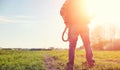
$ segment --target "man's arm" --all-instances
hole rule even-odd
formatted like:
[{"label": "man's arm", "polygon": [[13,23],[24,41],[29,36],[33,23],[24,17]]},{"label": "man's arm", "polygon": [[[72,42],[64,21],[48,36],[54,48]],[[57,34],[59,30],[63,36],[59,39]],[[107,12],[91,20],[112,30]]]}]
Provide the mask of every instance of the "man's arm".
[{"label": "man's arm", "polygon": [[66,26],[68,27],[69,25],[69,14],[68,16],[69,10],[68,11],[70,4],[70,0],[66,0],[62,7],[60,11],[60,14],[62,17]]}]

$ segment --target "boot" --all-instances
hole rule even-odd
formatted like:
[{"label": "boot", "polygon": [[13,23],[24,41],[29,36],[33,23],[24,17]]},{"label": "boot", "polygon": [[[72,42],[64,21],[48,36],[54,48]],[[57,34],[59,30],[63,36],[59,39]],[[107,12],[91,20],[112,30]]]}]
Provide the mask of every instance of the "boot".
[{"label": "boot", "polygon": [[73,70],[73,65],[68,63],[67,64],[65,70]]},{"label": "boot", "polygon": [[89,68],[93,68],[91,67],[95,66],[95,60],[91,60],[93,61],[87,61],[87,64]]}]

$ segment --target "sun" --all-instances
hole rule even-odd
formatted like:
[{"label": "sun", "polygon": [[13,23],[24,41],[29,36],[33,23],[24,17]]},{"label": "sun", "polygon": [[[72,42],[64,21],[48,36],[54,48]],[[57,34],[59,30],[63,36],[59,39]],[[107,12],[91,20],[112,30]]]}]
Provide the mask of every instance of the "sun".
[{"label": "sun", "polygon": [[120,0],[85,0],[87,4],[86,3],[88,11],[88,12],[90,16],[96,15],[95,16],[92,21],[91,24],[92,22],[91,26],[98,25],[108,24],[112,23],[116,25],[120,25],[120,7],[119,9],[120,5],[119,2],[120,4]]}]

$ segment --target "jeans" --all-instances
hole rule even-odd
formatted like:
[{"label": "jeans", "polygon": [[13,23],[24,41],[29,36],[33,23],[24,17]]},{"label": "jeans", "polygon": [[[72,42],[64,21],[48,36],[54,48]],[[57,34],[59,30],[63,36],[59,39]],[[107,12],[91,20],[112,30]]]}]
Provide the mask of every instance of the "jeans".
[{"label": "jeans", "polygon": [[87,61],[89,62],[93,61],[93,55],[92,50],[90,44],[89,31],[88,25],[87,24],[85,25],[79,25],[81,26],[77,25],[73,25],[69,27],[68,38],[69,36],[69,54],[68,52],[69,60],[68,58],[69,61],[67,62],[73,66],[74,64],[74,62],[75,50],[78,38],[79,34],[80,35],[84,45],[85,46],[86,56]]}]

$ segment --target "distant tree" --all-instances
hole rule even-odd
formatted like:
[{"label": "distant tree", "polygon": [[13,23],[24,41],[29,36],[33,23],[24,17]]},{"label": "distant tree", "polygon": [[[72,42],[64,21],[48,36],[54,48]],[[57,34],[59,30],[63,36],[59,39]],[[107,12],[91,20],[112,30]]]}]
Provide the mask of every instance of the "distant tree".
[{"label": "distant tree", "polygon": [[49,47],[50,50],[54,50],[56,48],[52,47]]},{"label": "distant tree", "polygon": [[104,38],[105,34],[105,30],[103,26],[96,26],[92,32],[91,33],[91,42],[94,43],[99,43],[100,40],[101,42]]},{"label": "distant tree", "polygon": [[0,47],[0,50],[2,50],[2,47]]},{"label": "distant tree", "polygon": [[117,39],[113,41],[115,42],[111,43],[111,41],[109,41],[105,44],[104,49],[105,50],[120,50],[120,39]]},{"label": "distant tree", "polygon": [[93,31],[91,31],[91,43],[94,49],[103,49],[104,43],[106,41],[105,36],[105,28],[102,26],[99,25],[95,27]]},{"label": "distant tree", "polygon": [[[117,27],[113,24],[107,24],[106,26],[102,25],[99,25],[94,28],[91,32],[91,37],[90,35],[91,40],[91,44],[93,48],[93,49],[104,50],[105,46],[108,48],[110,47],[112,49],[113,47],[113,50],[118,43],[115,45],[115,40],[120,38],[120,30],[115,28]],[[119,48],[118,46],[117,48]]]}]

